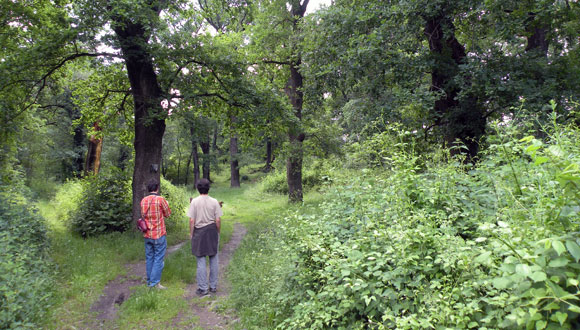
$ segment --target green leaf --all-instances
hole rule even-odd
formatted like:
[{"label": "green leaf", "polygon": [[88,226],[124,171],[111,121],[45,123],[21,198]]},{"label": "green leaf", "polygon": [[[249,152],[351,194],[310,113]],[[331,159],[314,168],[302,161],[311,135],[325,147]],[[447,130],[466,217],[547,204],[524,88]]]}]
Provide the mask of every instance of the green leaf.
[{"label": "green leaf", "polygon": [[569,310],[576,313],[580,313],[580,307],[576,305],[569,305],[568,307],[568,311]]},{"label": "green leaf", "polygon": [[551,267],[556,268],[566,266],[569,262],[569,260],[568,259],[564,257],[560,257],[549,262],[548,266]]},{"label": "green leaf", "polygon": [[535,165],[540,165],[549,161],[549,158],[548,157],[540,156],[536,158],[534,162]]},{"label": "green leaf", "polygon": [[556,251],[559,256],[565,251],[566,251],[566,249],[564,245],[561,241],[555,240],[552,242],[552,246]]},{"label": "green leaf", "polygon": [[528,276],[531,275],[531,271],[530,267],[526,264],[519,264],[517,265],[516,266],[516,272],[524,276]]},{"label": "green leaf", "polygon": [[547,278],[547,277],[546,273],[539,271],[537,272],[535,272],[528,276],[535,282],[545,281]]},{"label": "green leaf", "polygon": [[493,279],[492,284],[498,289],[504,289],[508,287],[511,283],[511,280],[508,279],[504,277],[500,277],[502,278],[497,278]]},{"label": "green leaf", "polygon": [[575,242],[571,240],[567,240],[566,242],[566,246],[571,255],[573,256],[576,262],[578,262],[580,259],[580,246]]},{"label": "green leaf", "polygon": [[555,321],[559,322],[562,327],[564,323],[567,318],[567,314],[562,312],[556,312],[556,313],[552,315],[550,319],[554,321]]},{"label": "green leaf", "polygon": [[474,262],[479,264],[483,263],[489,259],[492,253],[491,251],[486,251],[484,252],[474,259]]},{"label": "green leaf", "polygon": [[544,320],[540,320],[536,322],[536,330],[540,330],[544,329],[547,325],[547,322]]}]

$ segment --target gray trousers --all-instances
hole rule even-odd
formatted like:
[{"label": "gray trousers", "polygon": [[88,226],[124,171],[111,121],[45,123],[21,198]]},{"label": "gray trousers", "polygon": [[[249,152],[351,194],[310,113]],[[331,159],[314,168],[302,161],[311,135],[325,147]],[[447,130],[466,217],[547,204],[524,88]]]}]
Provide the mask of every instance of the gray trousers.
[{"label": "gray trousers", "polygon": [[[204,291],[208,290],[207,270],[206,263],[206,257],[196,257],[197,261],[197,268],[196,277],[198,288]],[[209,288],[217,289],[218,279],[218,254],[213,256],[209,256],[209,264],[210,268],[209,281]]]}]

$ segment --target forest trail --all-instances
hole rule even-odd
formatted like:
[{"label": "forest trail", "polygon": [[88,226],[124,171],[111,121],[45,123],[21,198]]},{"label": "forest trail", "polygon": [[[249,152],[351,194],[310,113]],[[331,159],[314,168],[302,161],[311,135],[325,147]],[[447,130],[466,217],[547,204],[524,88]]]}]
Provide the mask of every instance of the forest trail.
[{"label": "forest trail", "polygon": [[[100,298],[91,306],[90,311],[97,314],[94,320],[86,321],[83,327],[87,329],[100,328],[116,320],[119,306],[129,298],[133,287],[145,284],[145,275],[146,269],[145,260],[138,262],[125,265],[128,273],[119,276],[106,285]],[[236,318],[232,315],[226,315],[218,314],[213,310],[218,301],[205,296],[203,299],[191,299],[196,297],[197,282],[186,286],[184,297],[200,320],[196,326],[205,329],[225,329]],[[227,297],[230,291],[230,286],[224,278],[225,270],[229,264],[233,254],[241,242],[247,231],[245,227],[239,223],[235,223],[233,232],[229,242],[223,245],[219,253],[219,285],[217,294],[213,295],[220,298]],[[166,257],[178,250],[190,241],[185,241],[167,248]],[[181,315],[177,315],[176,319],[173,322],[174,325],[179,323]]]}]

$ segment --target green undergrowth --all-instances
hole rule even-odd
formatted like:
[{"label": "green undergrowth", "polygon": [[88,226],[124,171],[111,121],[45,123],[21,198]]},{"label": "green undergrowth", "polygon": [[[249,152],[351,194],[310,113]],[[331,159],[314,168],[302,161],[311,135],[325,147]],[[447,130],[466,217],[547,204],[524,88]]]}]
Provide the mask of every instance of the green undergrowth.
[{"label": "green undergrowth", "polygon": [[31,202],[26,198],[27,192],[19,186],[5,186],[0,184],[0,325],[0,329],[35,329],[42,323],[47,311],[53,305],[54,267],[51,258],[50,246],[47,241],[47,229]]},{"label": "green undergrowth", "polygon": [[[102,293],[103,289],[108,282],[125,273],[125,263],[144,261],[143,236],[134,230],[116,232],[85,238],[73,232],[70,225],[71,217],[79,207],[79,196],[85,191],[79,181],[72,180],[62,185],[51,200],[38,202],[37,207],[46,220],[48,238],[51,246],[51,256],[56,266],[57,280],[55,287],[56,295],[49,316],[44,322],[44,328],[57,329],[76,327],[83,327],[87,320],[93,320],[95,315],[89,310]],[[166,220],[168,235],[168,246],[186,241],[180,249],[166,258],[161,282],[170,289],[161,292],[148,290],[144,287],[137,287],[127,301],[120,306],[118,321],[105,323],[106,328],[189,328],[197,322],[197,318],[189,308],[183,297],[186,286],[195,282],[196,263],[190,251],[190,246],[187,242],[189,233],[189,225],[186,214],[189,198],[199,195],[192,188],[174,186],[166,180],[162,180],[162,194],[167,198],[172,209],[172,216]],[[243,184],[241,188],[231,190],[225,178],[217,176],[209,194],[224,203],[220,243],[221,247],[231,239],[235,223],[242,223],[246,226],[262,216],[270,209],[286,205],[286,197],[278,195],[270,196],[264,194],[255,185]]]},{"label": "green undergrowth", "polygon": [[230,276],[235,286],[231,302],[241,316],[240,328],[321,329],[325,328],[426,329],[578,329],[580,313],[580,234],[580,133],[577,129],[554,127],[546,131],[547,139],[541,140],[497,124],[498,132],[489,136],[489,146],[475,168],[440,154],[426,159],[414,154],[412,145],[403,144],[384,146],[382,171],[365,170],[345,181],[338,179],[326,191],[323,201],[269,216],[254,226],[237,255]]}]

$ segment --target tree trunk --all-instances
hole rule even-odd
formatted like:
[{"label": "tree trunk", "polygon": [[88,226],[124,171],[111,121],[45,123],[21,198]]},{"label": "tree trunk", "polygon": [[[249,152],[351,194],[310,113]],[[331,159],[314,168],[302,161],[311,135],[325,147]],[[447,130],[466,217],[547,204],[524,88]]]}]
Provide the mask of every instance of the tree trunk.
[{"label": "tree trunk", "polygon": [[[483,110],[479,105],[475,95],[464,96],[461,102],[457,99],[464,86],[469,86],[469,79],[465,78],[463,82],[456,77],[461,74],[460,65],[464,64],[466,56],[465,49],[454,36],[454,27],[450,18],[445,16],[425,18],[426,22],[424,32],[429,44],[433,61],[431,90],[437,92],[443,92],[441,98],[434,103],[434,113],[437,118],[435,123],[442,126],[445,146],[452,147],[458,139],[468,148],[467,161],[473,161],[479,150],[479,140],[484,134],[486,122]],[[451,155],[460,153],[460,148],[451,148]]]},{"label": "tree trunk", "polygon": [[[302,173],[303,155],[303,143],[305,136],[302,130],[301,124],[296,125],[292,125],[289,129],[288,137],[290,150],[286,165],[287,175],[287,180],[289,191],[289,201],[294,203],[303,201]],[[299,70],[301,63],[301,58],[296,50],[290,66],[290,76],[285,87],[285,92],[288,97],[293,109],[295,115],[300,123],[302,118],[303,98],[303,77]],[[299,33],[299,27],[298,23],[304,16],[309,0],[304,0],[302,4],[299,2],[293,2],[290,9],[293,17],[293,29],[295,33]]]},{"label": "tree trunk", "polygon": [[187,161],[185,177],[185,186],[189,185],[188,184],[189,176],[190,171],[189,170],[190,167],[193,154],[191,152],[190,154]]},{"label": "tree trunk", "polygon": [[[83,168],[85,161],[84,153],[85,143],[85,133],[82,124],[78,124],[74,129],[73,145],[73,149],[75,156],[73,162],[73,168],[74,176],[78,177],[82,176],[83,172]],[[80,112],[75,108],[70,115],[72,120],[76,120],[80,118]]]},{"label": "tree trunk", "polygon": [[[289,130],[288,134],[290,145],[289,155],[286,166],[287,174],[287,180],[289,191],[289,202],[302,202],[303,198],[302,175],[303,151],[303,142],[305,136],[301,129],[300,125],[293,125]],[[300,61],[290,67],[290,77],[285,89],[286,93],[290,100],[296,117],[300,122],[302,117],[303,95],[302,89],[303,83],[303,79],[299,70]]]},{"label": "tree trunk", "polygon": [[230,183],[230,187],[235,188],[240,187],[240,176],[238,156],[238,139],[235,135],[230,138],[230,170],[231,176]]},{"label": "tree trunk", "polygon": [[146,29],[143,25],[129,22],[124,19],[119,19],[114,29],[122,51],[132,92],[134,103],[135,133],[134,141],[135,157],[132,187],[133,195],[133,210],[132,214],[135,222],[140,216],[140,201],[148,193],[146,185],[153,180],[160,183],[160,166],[162,158],[162,139],[164,134],[166,113],[161,107],[162,91],[160,87],[150,53],[147,48],[148,40]]},{"label": "tree trunk", "polygon": [[266,141],[266,163],[264,168],[264,172],[268,173],[269,172],[272,170],[273,156],[273,147],[272,142],[270,138],[267,138]]},{"label": "tree trunk", "polygon": [[[102,150],[102,145],[103,141],[102,138],[97,138],[94,136],[90,136],[89,139],[87,154],[85,164],[85,175],[97,175],[99,171],[100,167],[100,162]],[[93,126],[96,132],[100,132],[102,129],[96,121]]]},{"label": "tree trunk", "polygon": [[194,179],[193,181],[194,189],[196,185],[200,178],[199,158],[198,149],[198,143],[196,138],[195,137],[195,130],[194,126],[190,126],[190,132],[192,140],[192,157],[194,165],[193,168]]},{"label": "tree trunk", "polygon": [[211,153],[210,147],[209,136],[208,136],[206,141],[200,142],[200,146],[202,150],[203,155],[202,160],[202,164],[203,178],[204,178],[208,179],[211,183],[210,174],[210,169],[211,161],[210,156],[211,158],[210,151]]},{"label": "tree trunk", "polygon": [[217,151],[219,152],[220,150],[217,144],[218,134],[218,125],[216,121],[214,128],[212,144],[212,150]]},{"label": "tree trunk", "polygon": [[538,21],[536,13],[529,13],[528,18],[525,24],[525,30],[528,34],[527,40],[527,44],[525,50],[527,52],[532,51],[536,51],[543,56],[547,56],[548,52],[549,45],[549,41],[547,37],[547,30],[549,30]]},{"label": "tree trunk", "polygon": [[131,153],[130,148],[124,145],[123,144],[120,148],[120,152],[117,165],[120,169],[124,171],[126,169]]}]

